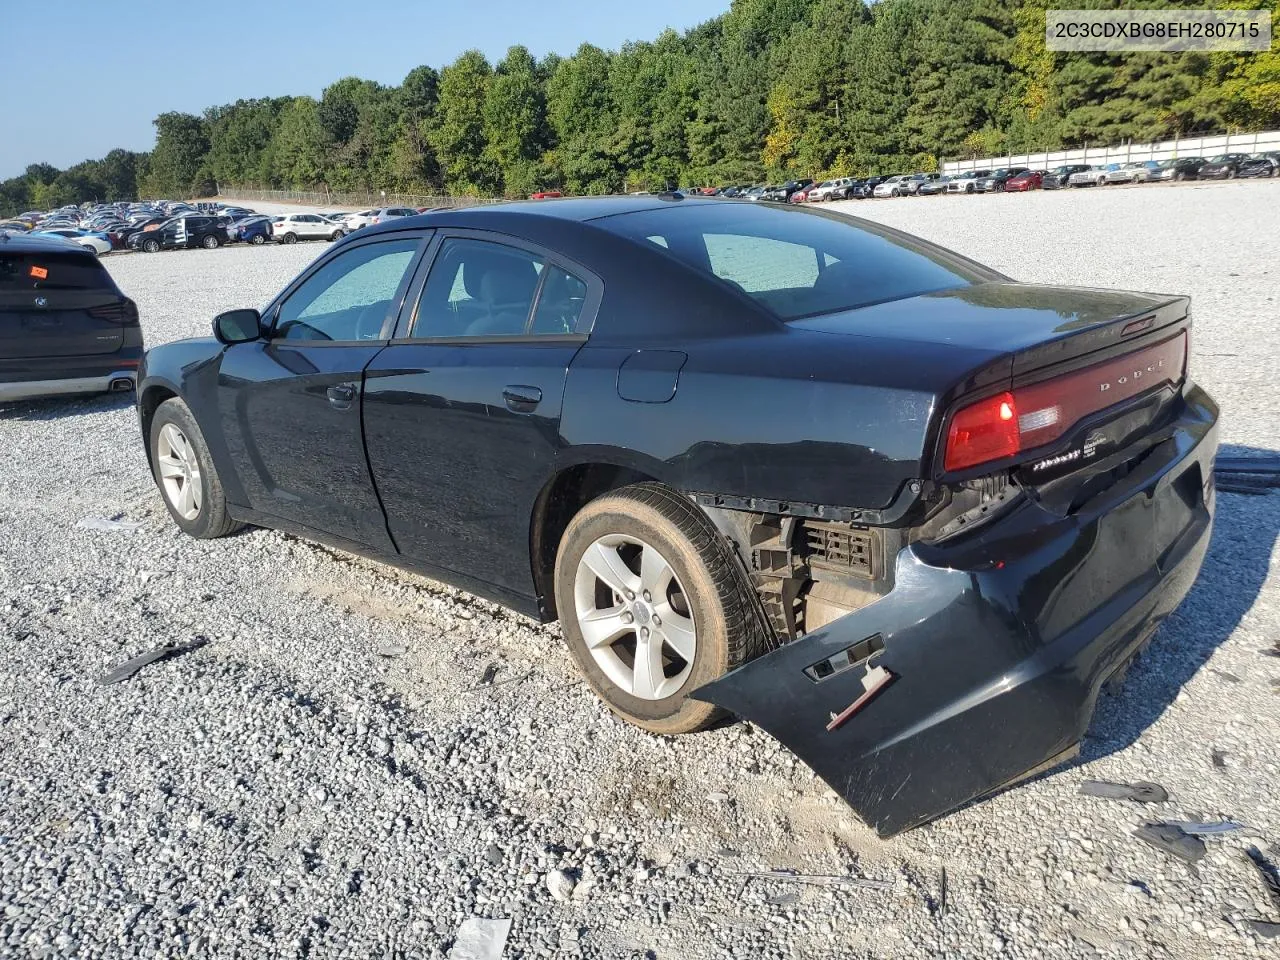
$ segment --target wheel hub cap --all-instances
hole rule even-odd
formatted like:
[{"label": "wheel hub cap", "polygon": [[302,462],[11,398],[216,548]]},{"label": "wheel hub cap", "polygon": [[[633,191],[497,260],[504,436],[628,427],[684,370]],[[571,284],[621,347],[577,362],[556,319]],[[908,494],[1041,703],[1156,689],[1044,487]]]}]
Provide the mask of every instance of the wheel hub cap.
[{"label": "wheel hub cap", "polygon": [[185,434],[175,424],[167,423],[161,428],[157,441],[155,454],[162,490],[171,507],[186,520],[194,520],[199,514],[202,500],[201,479],[198,460]]},{"label": "wheel hub cap", "polygon": [[626,693],[642,700],[660,700],[677,694],[689,678],[696,653],[696,629],[685,591],[670,564],[654,547],[632,536],[609,534],[593,542],[583,554],[575,579],[575,613],[585,644],[596,666],[613,684]]}]

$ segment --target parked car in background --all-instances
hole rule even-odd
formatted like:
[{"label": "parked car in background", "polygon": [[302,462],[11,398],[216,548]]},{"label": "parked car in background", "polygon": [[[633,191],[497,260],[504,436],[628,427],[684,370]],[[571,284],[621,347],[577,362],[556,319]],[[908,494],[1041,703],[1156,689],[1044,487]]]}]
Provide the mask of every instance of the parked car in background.
[{"label": "parked car in background", "polygon": [[355,231],[372,223],[376,212],[375,210],[371,209],[353,213],[345,214],[341,219],[345,229],[349,232]]},{"label": "parked car in background", "polygon": [[933,180],[930,180],[920,185],[916,193],[917,196],[935,196],[944,194],[953,178],[949,175],[944,174]]},{"label": "parked car in background", "polygon": [[765,186],[758,199],[762,201],[771,202],[785,202],[787,198],[787,193],[786,188],[782,185],[775,184]]},{"label": "parked car in background", "polygon": [[1158,181],[1179,181],[1197,178],[1199,170],[1207,161],[1199,156],[1169,159],[1159,162],[1152,179]]},{"label": "parked car in background", "polygon": [[185,214],[169,219],[156,229],[134,233],[128,239],[129,248],[151,253],[163,250],[202,247],[206,249],[215,249],[223,245],[227,237],[227,227],[230,222],[227,218],[200,214]]},{"label": "parked car in background", "polygon": [[[663,737],[706,728],[730,712],[760,727],[804,760],[882,836],[901,832],[1075,755],[1105,682],[1117,676],[1193,586],[1212,537],[1218,406],[1185,372],[1191,326],[1187,297],[1013,282],[996,271],[901,232],[813,208],[613,196],[444,212],[369,228],[324,252],[265,307],[221,313],[210,337],[162,343],[147,354],[139,379],[139,436],[161,500],[178,530],[202,540],[229,535],[245,523],[286,530],[440,579],[547,622],[559,618],[566,647],[587,685],[622,720]],[[215,570],[241,551],[198,551]]]},{"label": "parked car in background", "polygon": [[369,225],[373,225],[400,218],[414,216],[418,215],[416,209],[405,207],[386,207],[374,210],[370,220]]},{"label": "parked car in background", "polygon": [[74,243],[88,250],[95,256],[109,252],[113,249],[111,241],[105,233],[87,232],[74,228],[42,229],[33,232],[41,235],[54,236]]},{"label": "parked car in background", "polygon": [[1218,155],[1210,158],[1201,167],[1198,172],[1198,179],[1232,179],[1238,176],[1240,166],[1249,159],[1247,154],[1234,153]]},{"label": "parked car in background", "polygon": [[991,174],[992,170],[974,170],[964,172],[954,176],[948,184],[946,192],[950,194],[956,193],[971,194],[977,192],[977,181]]},{"label": "parked car in background", "polygon": [[976,192],[1004,192],[1007,182],[1010,178],[1027,170],[1027,167],[1013,166],[1014,167],[999,168],[982,177],[976,178],[974,186]]},{"label": "parked car in background", "polygon": [[1280,168],[1280,152],[1265,152],[1251,155],[1238,166],[1238,176],[1243,178],[1248,177],[1276,177]]},{"label": "parked car in background", "polygon": [[272,237],[281,243],[290,244],[303,240],[315,240],[320,239],[337,241],[345,236],[347,231],[345,225],[331,221],[317,214],[293,214],[276,219],[271,226]]},{"label": "parked car in background", "polygon": [[809,201],[809,193],[810,187],[803,187],[792,192],[788,198],[788,203],[803,203]]},{"label": "parked car in background", "polygon": [[1068,179],[1068,186],[1073,188],[1082,187],[1100,186],[1106,183],[1107,174],[1121,168],[1119,163],[1106,164],[1108,165],[1090,167],[1085,170],[1072,174]]},{"label": "parked car in background", "polygon": [[892,175],[873,187],[872,196],[877,198],[896,197],[905,195],[906,191],[905,185],[906,175]]},{"label": "parked car in background", "polygon": [[1024,192],[1042,188],[1045,171],[1028,169],[1010,177],[1005,181],[1004,190],[1011,192]]},{"label": "parked car in background", "polygon": [[818,202],[829,200],[832,189],[836,186],[838,180],[832,179],[822,181],[812,186],[808,191],[808,195],[807,199],[811,202]]},{"label": "parked car in background", "polygon": [[143,342],[136,305],[122,293],[106,269],[81,245],[73,245],[62,238],[35,234],[0,234],[0,402],[73,394],[132,390],[143,351]]},{"label": "parked car in background", "polygon": [[264,215],[254,215],[240,219],[232,223],[231,230],[231,239],[256,245],[260,245],[274,238],[272,218]]},{"label": "parked car in background", "polygon": [[1064,188],[1068,185],[1068,178],[1076,173],[1088,171],[1090,167],[1085,164],[1069,164],[1058,166],[1046,172],[1042,179],[1041,188],[1048,190]]},{"label": "parked car in background", "polygon": [[765,194],[769,188],[762,186],[754,186],[740,193],[740,198],[750,201],[758,201],[763,200]]},{"label": "parked car in background", "polygon": [[1152,181],[1159,168],[1158,162],[1149,160],[1130,162],[1113,171],[1109,171],[1105,179],[1108,184],[1119,183],[1143,183]]},{"label": "parked car in background", "polygon": [[903,192],[909,196],[915,196],[925,184],[932,182],[940,178],[940,174],[936,172],[931,172],[927,173],[918,173],[908,176],[903,182]]},{"label": "parked car in background", "polygon": [[544,191],[539,191],[530,195],[530,199],[536,200],[545,199],[559,198],[563,196],[562,192],[558,190],[548,190]]}]

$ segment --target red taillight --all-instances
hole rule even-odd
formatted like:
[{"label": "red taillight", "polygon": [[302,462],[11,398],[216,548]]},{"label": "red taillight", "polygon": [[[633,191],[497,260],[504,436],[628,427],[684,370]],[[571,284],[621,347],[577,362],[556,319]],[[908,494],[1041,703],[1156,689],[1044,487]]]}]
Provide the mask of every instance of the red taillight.
[{"label": "red taillight", "polygon": [[962,408],[953,416],[949,430],[945,456],[945,469],[949,471],[961,470],[985,462],[1015,455],[1020,449],[1016,400],[1011,392],[1005,392]]},{"label": "red taillight", "polygon": [[950,472],[1009,457],[1056,441],[1087,416],[1166,383],[1179,381],[1185,375],[1188,337],[1185,330],[1164,342],[1045,381],[1039,382],[975,402],[958,410],[951,419],[944,456],[944,468]]}]

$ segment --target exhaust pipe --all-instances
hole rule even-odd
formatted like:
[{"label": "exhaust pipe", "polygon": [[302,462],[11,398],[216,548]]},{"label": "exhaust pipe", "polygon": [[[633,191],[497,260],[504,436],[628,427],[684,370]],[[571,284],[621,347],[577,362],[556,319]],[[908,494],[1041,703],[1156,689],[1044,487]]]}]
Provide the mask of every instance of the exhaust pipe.
[{"label": "exhaust pipe", "polygon": [[109,388],[110,392],[117,392],[130,391],[134,389],[134,383],[132,379],[128,378],[115,378],[110,381]]}]

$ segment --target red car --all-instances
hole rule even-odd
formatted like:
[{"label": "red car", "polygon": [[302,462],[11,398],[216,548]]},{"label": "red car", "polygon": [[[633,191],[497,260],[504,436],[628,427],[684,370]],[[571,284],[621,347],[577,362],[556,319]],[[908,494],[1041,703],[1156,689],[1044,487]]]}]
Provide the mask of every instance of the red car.
[{"label": "red car", "polygon": [[813,187],[805,187],[792,193],[788,199],[788,203],[800,203],[807,202],[809,191]]},{"label": "red car", "polygon": [[1037,170],[1029,170],[1018,174],[1006,181],[1004,186],[1006,191],[1021,192],[1036,189],[1041,189],[1045,171]]},{"label": "red car", "polygon": [[563,196],[562,192],[555,190],[543,191],[536,192],[530,195],[530,199],[536,200],[554,198],[559,198]]}]

